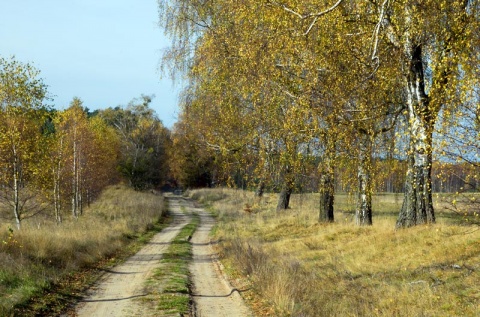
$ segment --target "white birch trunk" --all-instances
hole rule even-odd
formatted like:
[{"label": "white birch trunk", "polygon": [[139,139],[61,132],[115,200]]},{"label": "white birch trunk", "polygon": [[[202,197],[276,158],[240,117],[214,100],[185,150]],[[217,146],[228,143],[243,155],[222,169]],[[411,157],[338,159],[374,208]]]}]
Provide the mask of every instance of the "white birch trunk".
[{"label": "white birch trunk", "polygon": [[13,211],[17,228],[19,231],[21,228],[21,222],[20,207],[19,190],[20,192],[19,185],[20,187],[19,180],[20,175],[19,166],[19,160],[17,154],[17,152],[15,146],[12,147],[14,157],[13,168]]},{"label": "white birch trunk", "polygon": [[62,222],[61,207],[61,191],[60,182],[62,167],[61,162],[63,158],[63,154],[62,150],[63,146],[63,136],[60,140],[60,151],[58,155],[57,160],[58,160],[56,165],[53,169],[54,187],[54,199],[55,217],[57,224]]},{"label": "white birch trunk", "polygon": [[72,215],[74,218],[78,218],[78,211],[77,209],[78,205],[77,200],[78,202],[78,189],[77,180],[78,174],[77,159],[78,161],[77,155],[78,157],[77,149],[76,130],[74,131],[73,150],[73,160],[72,181]]},{"label": "white birch trunk", "polygon": [[357,206],[355,216],[355,223],[360,226],[367,225],[372,225],[372,195],[371,172],[371,157],[372,145],[371,136],[367,134],[361,134],[359,142],[359,159],[357,171],[358,183]]},{"label": "white birch trunk", "polygon": [[408,155],[408,164],[405,187],[405,193],[403,205],[397,221],[397,228],[413,226],[418,224],[427,222],[431,223],[435,222],[434,210],[432,201],[431,180],[432,156],[432,136],[434,123],[432,111],[429,106],[429,98],[425,91],[425,85],[424,80],[422,46],[410,39],[406,44],[408,74],[406,79],[408,100],[407,99],[409,126],[409,133],[410,141]]}]

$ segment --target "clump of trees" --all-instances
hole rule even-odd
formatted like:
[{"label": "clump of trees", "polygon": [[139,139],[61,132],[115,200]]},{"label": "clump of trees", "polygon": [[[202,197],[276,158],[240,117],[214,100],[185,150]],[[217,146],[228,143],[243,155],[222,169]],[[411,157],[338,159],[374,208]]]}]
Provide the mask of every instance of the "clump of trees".
[{"label": "clump of trees", "polygon": [[85,206],[92,202],[106,186],[125,180],[136,189],[143,189],[161,186],[168,175],[166,154],[169,143],[169,133],[149,105],[152,97],[143,96],[139,99],[134,99],[129,105],[92,112],[83,106],[81,99],[75,97],[65,110],[56,110],[48,106],[48,91],[40,76],[40,72],[30,64],[21,63],[13,58],[9,59],[0,58],[0,218],[13,220],[19,230],[23,220],[41,214],[49,214],[60,224],[64,216],[70,213],[72,217],[77,218],[82,215]]},{"label": "clump of trees", "polygon": [[134,99],[125,107],[108,108],[99,112],[99,117],[103,119],[107,124],[115,129],[119,138],[119,148],[120,152],[118,165],[118,169],[122,176],[128,180],[130,186],[136,189],[147,189],[153,187],[159,187],[167,180],[168,174],[168,169],[167,152],[170,145],[169,131],[163,125],[155,113],[149,106],[153,96],[142,96],[138,99]]},{"label": "clump of trees", "polygon": [[[278,210],[288,208],[291,193],[305,185],[307,177],[313,177],[315,189],[320,192],[319,221],[334,221],[334,196],[339,182],[357,193],[356,224],[372,225],[372,192],[389,181],[389,188],[402,189],[404,196],[396,227],[402,228],[436,221],[433,206],[433,173],[438,179],[447,178],[447,164],[454,164],[464,172],[462,191],[478,190],[479,98],[480,2],[476,0],[440,1],[333,1],[329,3],[314,1],[235,1],[159,0],[161,23],[173,40],[173,44],[163,57],[172,75],[182,74],[189,84],[184,93],[181,118],[173,133],[176,144],[186,144],[202,158],[216,162],[214,167],[201,164],[192,168],[208,170],[219,181],[258,186],[259,196],[266,187],[279,193]],[[398,185],[400,171],[402,185]]]}]

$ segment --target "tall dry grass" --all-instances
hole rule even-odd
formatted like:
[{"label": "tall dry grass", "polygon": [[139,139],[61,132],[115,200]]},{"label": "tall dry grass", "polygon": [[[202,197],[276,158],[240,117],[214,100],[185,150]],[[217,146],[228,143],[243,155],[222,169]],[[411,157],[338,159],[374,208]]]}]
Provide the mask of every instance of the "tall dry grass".
[{"label": "tall dry grass", "polygon": [[394,231],[396,216],[401,204],[401,198],[392,194],[377,195],[374,199],[374,225],[370,227],[355,227],[353,219],[354,206],[352,197],[345,195],[336,196],[336,222],[332,224],[318,224],[318,195],[312,194],[296,195],[292,196],[292,208],[282,212],[275,212],[275,195],[269,195],[259,202],[255,200],[252,193],[223,189],[193,191],[194,196],[208,202],[208,197],[217,197],[216,201],[209,203],[218,215],[219,223],[215,232],[216,238],[221,240],[221,254],[227,269],[247,277],[257,294],[273,308],[276,316],[480,316],[480,231],[478,226],[459,225],[454,216],[437,206],[438,224]]},{"label": "tall dry grass", "polygon": [[104,191],[98,200],[85,210],[83,215],[76,220],[67,217],[63,223],[58,225],[44,217],[25,221],[20,231],[13,231],[4,225],[0,232],[0,316],[11,314],[15,306],[20,305],[36,294],[41,293],[43,289],[62,280],[65,276],[78,270],[92,265],[101,260],[114,255],[136,237],[145,232],[164,214],[163,196],[149,193],[136,192],[124,186],[119,185],[110,187]]}]

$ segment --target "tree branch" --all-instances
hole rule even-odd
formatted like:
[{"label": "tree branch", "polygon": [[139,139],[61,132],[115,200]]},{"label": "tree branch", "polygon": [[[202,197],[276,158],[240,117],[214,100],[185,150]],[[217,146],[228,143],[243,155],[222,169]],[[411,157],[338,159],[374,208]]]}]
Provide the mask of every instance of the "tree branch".
[{"label": "tree branch", "polygon": [[344,0],[338,0],[333,6],[323,11],[318,13],[305,15],[305,18],[314,17],[318,18],[319,17],[329,13],[338,7],[343,1]]},{"label": "tree branch", "polygon": [[385,10],[389,0],[384,0],[384,1],[381,7],[380,16],[378,22],[376,26],[373,34],[372,55],[371,60],[379,62],[379,58],[377,54],[378,49],[379,35],[380,31],[384,18],[385,14]]},{"label": "tree branch", "polygon": [[267,1],[267,2],[279,7],[280,7],[286,11],[290,13],[295,15],[301,19],[305,19],[304,15],[301,14],[288,7],[284,4],[281,4],[276,1],[270,0]]},{"label": "tree branch", "polygon": [[338,0],[334,5],[323,11],[315,13],[303,14],[300,13],[294,10],[286,5],[273,0],[268,0],[268,3],[270,3],[273,5],[280,7],[287,12],[288,12],[296,16],[302,20],[307,20],[305,19],[313,18],[313,20],[310,24],[307,30],[303,35],[307,36],[318,20],[318,18],[331,12],[337,8],[343,1],[344,0]]}]

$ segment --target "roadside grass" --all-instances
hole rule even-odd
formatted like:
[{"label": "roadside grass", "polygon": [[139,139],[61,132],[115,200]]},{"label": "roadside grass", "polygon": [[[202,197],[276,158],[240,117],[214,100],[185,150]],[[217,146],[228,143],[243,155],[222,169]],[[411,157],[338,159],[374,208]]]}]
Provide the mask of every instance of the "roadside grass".
[{"label": "roadside grass", "polygon": [[393,194],[379,194],[374,197],[374,225],[369,227],[357,227],[354,223],[354,200],[350,195],[337,195],[335,206],[335,224],[318,224],[318,194],[293,195],[290,210],[275,212],[275,195],[269,195],[256,202],[252,192],[227,189],[194,190],[190,195],[204,200],[208,197],[225,197],[210,203],[218,214],[218,224],[215,231],[216,239],[222,241],[219,252],[227,271],[238,280],[241,276],[246,280],[240,283],[252,285],[254,293],[251,303],[258,315],[291,316],[480,316],[480,230],[478,226],[467,225],[462,216],[441,208],[440,203],[435,205],[437,212],[437,224],[400,230],[394,230],[397,213],[400,209],[403,197]]},{"label": "roadside grass", "polygon": [[198,214],[192,214],[192,220],[185,226],[182,229],[172,242],[160,261],[160,265],[146,284],[146,288],[149,295],[143,298],[142,301],[154,305],[158,316],[180,316],[187,315],[191,309],[190,294],[190,275],[188,267],[192,257],[192,247],[189,239],[195,231],[200,221]]},{"label": "roadside grass", "polygon": [[137,192],[122,185],[107,188],[95,203],[84,210],[84,214],[76,220],[67,218],[59,226],[46,217],[37,217],[24,222],[21,231],[15,231],[3,226],[0,232],[0,316],[55,315],[73,302],[79,299],[84,288],[93,282],[101,268],[110,266],[136,251],[140,245],[149,239],[154,232],[161,230],[160,219],[165,216],[165,208],[162,196],[158,196],[148,193]]}]

